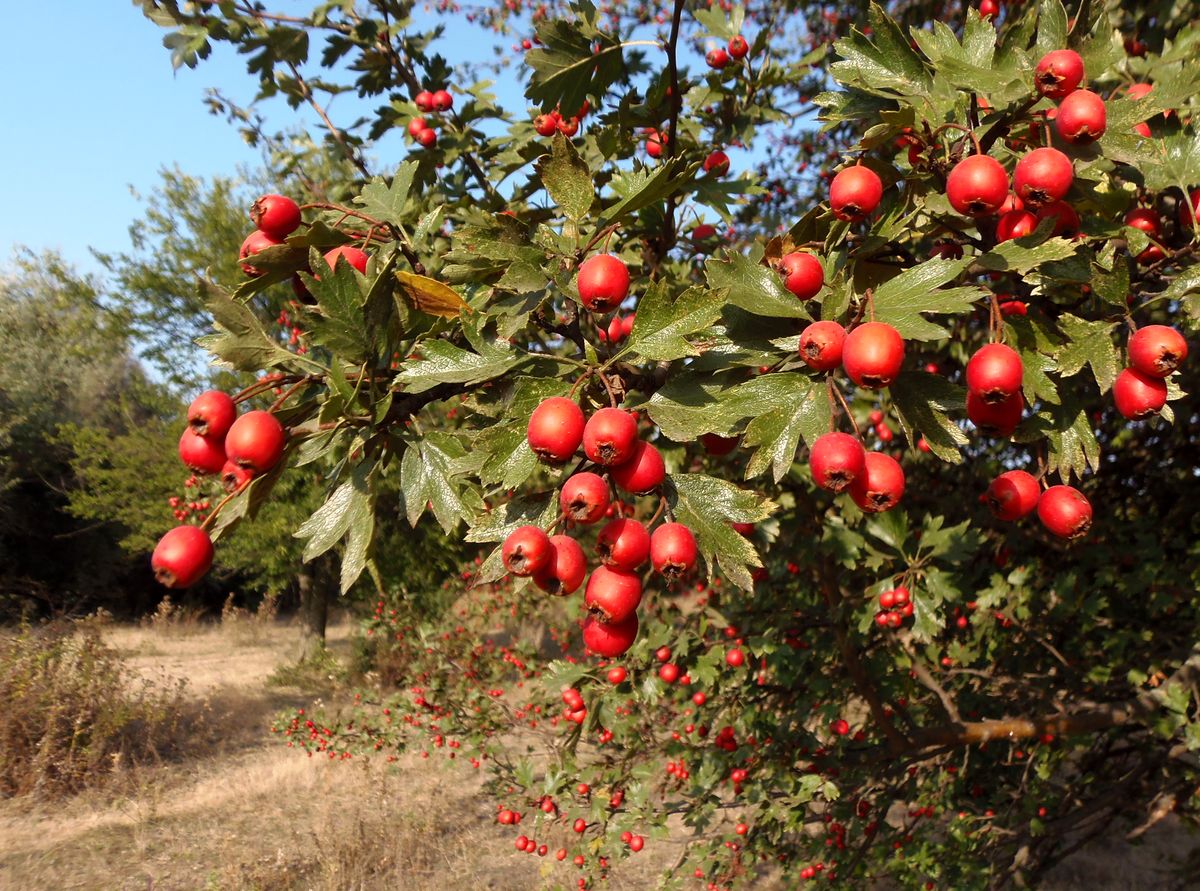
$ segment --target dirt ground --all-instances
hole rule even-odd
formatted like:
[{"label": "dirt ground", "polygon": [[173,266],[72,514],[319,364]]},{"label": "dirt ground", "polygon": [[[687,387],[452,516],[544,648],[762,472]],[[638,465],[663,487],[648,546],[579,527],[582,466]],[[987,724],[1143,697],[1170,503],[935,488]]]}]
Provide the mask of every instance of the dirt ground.
[{"label": "dirt ground", "polygon": [[[513,852],[508,833],[497,831],[473,778],[463,771],[442,772],[414,756],[385,769],[384,764],[332,763],[285,748],[267,730],[278,710],[311,703],[313,692],[268,684],[271,674],[295,655],[296,630],[279,624],[247,634],[218,626],[201,626],[183,633],[136,627],[112,627],[105,636],[144,677],[185,680],[197,708],[205,709],[213,737],[202,758],[141,769],[119,786],[52,804],[0,801],[0,889],[75,889],[261,891],[366,891],[376,889],[522,889],[575,885],[572,867]],[[1063,864],[1043,887],[1052,891],[1157,888],[1151,869],[1169,854],[1194,844],[1179,827],[1165,826],[1136,847],[1122,843],[1095,845]],[[655,871],[678,854],[677,844],[655,842],[661,849],[615,871],[607,887],[614,890],[653,888]],[[341,624],[330,630],[331,651],[344,658],[349,652],[351,629]]]}]

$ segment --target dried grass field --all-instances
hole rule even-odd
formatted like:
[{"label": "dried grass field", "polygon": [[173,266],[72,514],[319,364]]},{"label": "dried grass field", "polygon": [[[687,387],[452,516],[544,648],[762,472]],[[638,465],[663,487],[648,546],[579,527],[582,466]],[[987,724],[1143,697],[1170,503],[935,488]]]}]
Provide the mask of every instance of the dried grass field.
[{"label": "dried grass field", "polygon": [[[468,768],[436,766],[413,755],[392,764],[325,761],[284,747],[268,731],[275,712],[335,694],[311,683],[305,688],[280,685],[273,673],[295,656],[297,630],[282,624],[246,626],[230,623],[184,627],[105,627],[100,634],[138,675],[169,687],[183,680],[182,695],[199,722],[188,724],[192,737],[171,758],[117,769],[111,782],[56,800],[23,795],[0,800],[0,889],[127,889],[131,891],[178,889],[329,889],[526,889],[575,886],[568,867],[513,852],[508,834],[494,825],[487,802],[474,794],[478,783]],[[1153,866],[1196,843],[1181,828],[1166,823],[1135,847],[1118,840],[1086,848],[1062,866],[1043,887],[1054,891],[1156,888]],[[617,891],[655,887],[655,872],[678,855],[680,842],[672,840],[614,871],[607,887]],[[351,626],[344,624],[331,628],[331,653],[344,660],[350,652]]]}]

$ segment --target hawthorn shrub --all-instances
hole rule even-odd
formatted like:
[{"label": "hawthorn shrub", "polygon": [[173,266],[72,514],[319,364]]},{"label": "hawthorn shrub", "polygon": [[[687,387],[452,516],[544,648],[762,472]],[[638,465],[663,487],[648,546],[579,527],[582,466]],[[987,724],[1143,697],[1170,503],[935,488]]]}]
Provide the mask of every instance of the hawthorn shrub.
[{"label": "hawthorn shrub", "polygon": [[104,644],[93,622],[62,622],[40,627],[23,626],[14,633],[0,636],[0,765],[0,794],[7,796],[32,795],[53,798],[99,786],[130,769],[175,754],[195,729],[195,716],[185,707],[182,685],[158,685],[132,676],[116,652]]},{"label": "hawthorn shrub", "polygon": [[[1196,360],[1185,355],[1200,318],[1200,268],[1195,264],[1200,142],[1194,126],[1199,29],[1173,12],[1134,32],[1142,6],[1110,11],[1101,4],[869,4],[862,20],[804,4],[677,3],[669,10],[626,3],[471,8],[466,18],[520,39],[496,67],[519,64],[529,109],[500,109],[478,59],[452,70],[408,5],[376,4],[370,16],[323,4],[307,16],[225,5],[142,4],[166,28],[175,63],[194,65],[220,40],[251,54],[261,93],[309,107],[328,127],[327,149],[361,174],[343,195],[264,196],[240,256],[247,280],[232,292],[201,281],[215,330],[202,341],[218,363],[256,378],[229,400],[237,417],[226,432],[196,429],[180,455],[227,486],[201,525],[164,539],[153,560],[164,583],[185,585],[284,476],[322,465],[325,501],[298,529],[306,561],[337,552],[343,592],[368,578],[380,590],[366,645],[383,681],[345,710],[288,715],[275,730],[314,757],[396,756],[405,747],[486,773],[490,810],[519,853],[547,858],[547,882],[588,887],[683,824],[688,843],[664,877],[665,887],[748,888],[764,874],[857,887],[884,877],[905,887],[967,889],[1031,881],[1078,846],[1118,825],[1139,833],[1171,813],[1194,823],[1198,807],[1197,472]],[[450,611],[425,611],[382,584],[380,530],[427,515],[483,550],[451,585]],[[344,129],[327,114],[326,99],[348,89],[376,108]],[[408,134],[409,157],[377,174],[369,149],[388,133]],[[263,322],[262,306],[284,286],[294,297],[287,338]],[[226,99],[221,107],[277,152],[287,143]],[[384,484],[403,493],[399,511],[380,507]]]}]

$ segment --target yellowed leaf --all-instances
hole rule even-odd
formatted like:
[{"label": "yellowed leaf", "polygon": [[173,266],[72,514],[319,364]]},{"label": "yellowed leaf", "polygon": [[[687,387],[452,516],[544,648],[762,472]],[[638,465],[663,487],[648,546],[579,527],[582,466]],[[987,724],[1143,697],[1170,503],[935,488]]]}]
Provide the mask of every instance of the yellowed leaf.
[{"label": "yellowed leaf", "polygon": [[469,307],[457,293],[447,285],[433,278],[399,270],[394,274],[402,291],[410,303],[416,308],[429,314],[447,318],[456,318],[465,312],[469,312]]}]

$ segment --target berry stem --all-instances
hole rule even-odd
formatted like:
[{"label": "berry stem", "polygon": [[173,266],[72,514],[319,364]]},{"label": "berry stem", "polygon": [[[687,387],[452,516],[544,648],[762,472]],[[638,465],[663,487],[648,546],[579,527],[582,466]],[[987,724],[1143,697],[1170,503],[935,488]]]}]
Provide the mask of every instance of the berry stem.
[{"label": "berry stem", "polygon": [[862,435],[855,418],[845,398],[840,389],[835,382],[832,376],[827,377],[827,383],[831,397],[835,396],[840,403],[845,414],[853,427],[856,438],[862,441]]}]

